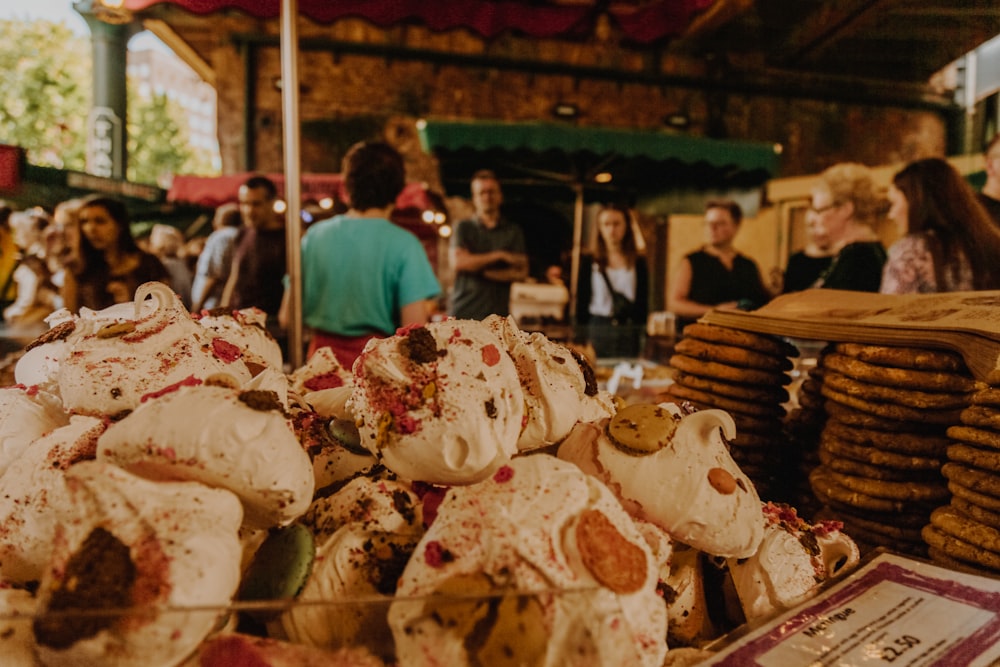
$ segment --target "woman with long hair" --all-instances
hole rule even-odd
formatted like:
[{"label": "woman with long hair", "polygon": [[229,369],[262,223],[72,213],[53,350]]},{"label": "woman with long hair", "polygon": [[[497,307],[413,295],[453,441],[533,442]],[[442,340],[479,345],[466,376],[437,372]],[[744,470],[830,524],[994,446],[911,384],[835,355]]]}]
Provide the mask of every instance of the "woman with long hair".
[{"label": "woman with long hair", "polygon": [[929,158],[912,162],[895,175],[888,194],[891,207],[888,215],[903,236],[890,247],[888,260],[884,268],[880,292],[894,294],[1000,289],[1000,232],[976,197],[974,191],[956,169],[943,159]]},{"label": "woman with long hair", "polygon": [[638,355],[640,338],[648,313],[649,272],[645,257],[640,255],[629,209],[621,204],[605,204],[597,214],[597,234],[590,264],[592,270],[581,272],[577,293],[577,324],[589,325],[589,336],[599,357],[630,357]]},{"label": "woman with long hair", "polygon": [[63,303],[74,314],[81,307],[99,310],[118,303],[131,301],[138,286],[149,281],[169,281],[169,275],[162,263],[153,255],[139,248],[130,230],[128,213],[124,204],[115,199],[94,194],[82,200],[77,213],[80,230],[80,265],[73,271],[67,273],[63,287]]}]

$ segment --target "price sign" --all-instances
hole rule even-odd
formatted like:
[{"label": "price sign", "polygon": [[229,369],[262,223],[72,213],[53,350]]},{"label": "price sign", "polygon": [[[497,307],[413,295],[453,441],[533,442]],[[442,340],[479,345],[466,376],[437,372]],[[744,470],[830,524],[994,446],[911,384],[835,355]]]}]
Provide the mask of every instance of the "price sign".
[{"label": "price sign", "polygon": [[890,554],[881,554],[829,590],[731,643],[704,664],[731,667],[854,667],[886,665],[913,667],[988,666],[1000,658],[1000,581],[961,573]]}]

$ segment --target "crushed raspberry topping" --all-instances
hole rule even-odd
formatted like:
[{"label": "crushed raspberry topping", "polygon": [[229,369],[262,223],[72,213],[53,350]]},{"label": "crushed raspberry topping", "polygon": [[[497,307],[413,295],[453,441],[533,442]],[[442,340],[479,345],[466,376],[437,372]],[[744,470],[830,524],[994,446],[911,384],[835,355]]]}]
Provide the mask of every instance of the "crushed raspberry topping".
[{"label": "crushed raspberry topping", "polygon": [[311,391],[317,391],[325,389],[335,388],[343,386],[344,382],[343,378],[335,372],[329,372],[309,379],[303,385]]},{"label": "crushed raspberry topping", "polygon": [[407,335],[415,329],[419,328],[424,325],[418,324],[411,324],[401,327],[397,328],[396,335],[403,336]]},{"label": "crushed raspberry topping", "polygon": [[242,356],[242,350],[237,346],[221,338],[214,338],[211,343],[212,347],[213,355],[223,361],[229,363],[236,361]]},{"label": "crushed raspberry topping", "polygon": [[494,481],[498,483],[505,483],[510,481],[514,475],[514,470],[509,466],[506,465],[499,468],[493,477]]},{"label": "crushed raspberry topping", "polygon": [[408,434],[416,432],[420,426],[420,420],[408,414],[404,414],[397,416],[395,423],[397,432],[403,434]]},{"label": "crushed raspberry topping", "polygon": [[482,348],[482,357],[485,364],[490,367],[494,366],[500,362],[501,356],[498,348],[494,344],[489,344]]},{"label": "crushed raspberry topping", "polygon": [[425,562],[430,566],[436,568],[441,567],[447,563],[454,561],[454,555],[444,547],[440,542],[435,540],[427,543],[424,554]]},{"label": "crushed raspberry topping", "polygon": [[823,520],[816,523],[813,527],[813,532],[818,536],[822,537],[843,530],[844,525],[843,522],[835,520]]},{"label": "crushed raspberry topping", "polygon": [[157,398],[177,390],[184,386],[197,386],[204,382],[192,374],[186,378],[176,383],[172,384],[157,391],[144,394],[140,399],[141,403],[151,399]]}]

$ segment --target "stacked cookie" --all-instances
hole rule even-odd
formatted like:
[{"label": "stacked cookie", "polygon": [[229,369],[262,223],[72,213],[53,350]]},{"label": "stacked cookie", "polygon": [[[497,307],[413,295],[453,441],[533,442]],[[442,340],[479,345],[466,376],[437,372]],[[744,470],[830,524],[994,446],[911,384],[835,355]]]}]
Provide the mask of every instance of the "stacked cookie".
[{"label": "stacked cookie", "polygon": [[1000,387],[986,387],[973,394],[970,406],[961,412],[961,423],[946,430],[951,442],[947,450],[947,462],[942,468],[951,496],[949,505],[936,509],[931,515],[929,524],[923,529],[923,536],[929,547],[929,555],[934,560],[958,569],[1000,573]]},{"label": "stacked cookie", "polygon": [[789,458],[787,467],[791,474],[785,484],[790,496],[787,502],[798,509],[803,516],[813,517],[821,507],[809,484],[809,473],[821,464],[818,452],[821,435],[827,419],[822,392],[822,356],[828,349],[819,351],[814,367],[804,370],[796,388],[793,383],[793,395],[784,425],[784,432],[790,446]]},{"label": "stacked cookie", "polygon": [[914,348],[838,343],[822,357],[822,389],[828,418],[821,434],[819,452],[821,464],[809,474],[815,496],[826,505],[825,516],[843,521],[847,532],[866,548],[884,546],[900,552],[924,556],[927,550],[921,532],[933,510],[950,496],[941,471],[949,443],[946,428],[959,422],[960,413],[969,404],[975,384],[960,355],[950,352]]},{"label": "stacked cookie", "polygon": [[730,444],[733,458],[756,485],[763,498],[786,500],[786,495],[778,482],[788,478],[782,465],[786,460],[782,451],[788,448],[783,434],[784,404],[789,398],[786,387],[792,381],[788,371],[794,367],[790,357],[798,356],[798,350],[791,344],[778,337],[701,323],[685,326],[682,340],[677,343],[669,364],[675,371],[674,382],[665,393],[665,400],[688,402],[700,409],[716,408],[730,412],[738,429],[736,437]]}]

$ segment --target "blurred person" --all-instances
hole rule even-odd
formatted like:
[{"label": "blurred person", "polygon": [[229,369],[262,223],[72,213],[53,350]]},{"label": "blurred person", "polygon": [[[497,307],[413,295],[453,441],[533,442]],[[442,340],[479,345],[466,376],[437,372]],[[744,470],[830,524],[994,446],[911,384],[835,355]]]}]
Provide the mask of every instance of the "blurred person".
[{"label": "blurred person", "polygon": [[858,163],[840,163],[830,167],[820,174],[820,180],[811,191],[811,204],[807,214],[808,224],[817,225],[821,233],[828,236],[834,257],[829,266],[811,287],[873,292],[878,292],[886,256],[885,249],[872,226],[883,204],[868,168]]},{"label": "blurred person", "polygon": [[743,218],[742,208],[733,200],[711,200],[706,203],[704,228],[706,241],[702,248],[685,256],[675,272],[668,302],[669,309],[676,317],[678,333],[682,333],[684,327],[714,309],[735,309],[752,310],[770,301],[770,294],[764,284],[757,263],[736,250],[733,243]]},{"label": "blurred person", "polygon": [[192,282],[192,301],[191,308],[193,312],[199,312],[203,309],[211,310],[218,306],[231,270],[233,252],[240,228],[243,223],[239,205],[235,203],[226,203],[219,206],[215,211],[212,222],[213,230],[206,239],[198,257]]},{"label": "blurred person", "polygon": [[985,169],[987,178],[983,187],[977,196],[979,200],[995,223],[1000,226],[1000,132],[997,132],[985,147],[984,152]]},{"label": "blurred person", "polygon": [[787,293],[804,290],[812,287],[823,273],[828,270],[833,260],[832,243],[828,233],[819,223],[818,217],[814,215],[807,215],[805,225],[807,240],[805,247],[789,256],[786,268],[782,275],[779,269],[776,276],[777,280],[774,292],[779,293]]},{"label": "blurred person", "polygon": [[[594,248],[589,258],[591,271],[582,271],[577,286],[577,323],[588,327],[590,339],[599,357],[634,357],[639,355],[641,332],[648,316],[649,272],[645,257],[639,254],[629,208],[616,204],[601,206],[596,219],[598,232]],[[585,259],[581,266],[587,266]]]},{"label": "blurred person", "polygon": [[163,224],[155,224],[150,232],[149,243],[149,250],[160,259],[170,276],[169,283],[174,292],[180,296],[186,308],[191,309],[191,296],[192,274],[188,264],[182,253],[185,246],[185,241],[183,233],[175,227]]},{"label": "blurred person", "polygon": [[284,292],[283,277],[286,272],[286,227],[285,215],[276,213],[277,189],[273,181],[263,176],[252,176],[239,188],[238,195],[239,205],[243,226],[239,229],[233,250],[231,270],[219,305],[230,309],[259,308],[267,314],[268,328],[281,342],[284,338],[277,325],[277,318]]},{"label": "blurred person", "polygon": [[9,218],[9,225],[20,254],[17,266],[13,273],[13,281],[16,287],[16,296],[13,302],[3,310],[3,318],[9,325],[29,325],[41,322],[50,314],[62,306],[59,290],[54,283],[46,258],[46,234],[51,223],[49,216],[40,208],[12,213]]},{"label": "blurred person", "polygon": [[450,314],[460,319],[482,319],[491,314],[509,316],[511,283],[525,279],[528,275],[529,265],[523,231],[517,224],[502,218],[500,209],[503,199],[500,183],[493,171],[481,170],[474,174],[471,183],[471,194],[476,216],[458,223],[451,238],[451,264],[455,271],[455,279],[451,297]]},{"label": "blurred person", "polygon": [[17,297],[13,280],[13,275],[18,263],[20,253],[11,230],[9,221],[14,209],[6,202],[0,202],[0,302],[10,303]]},{"label": "blurred person", "polygon": [[[428,321],[434,300],[442,291],[421,242],[415,235],[390,221],[389,214],[405,183],[404,163],[399,153],[384,142],[363,142],[354,145],[344,157],[342,168],[345,192],[350,206],[348,212],[310,224],[302,240],[302,310],[304,323],[311,331],[308,357],[322,347],[331,348],[341,363],[349,370],[369,339],[392,335],[398,328],[423,324]],[[287,290],[281,311],[281,326],[289,326],[289,304]]]},{"label": "blurred person", "polygon": [[49,226],[47,240],[47,258],[54,282],[61,288],[64,282],[64,278],[67,272],[73,272],[79,269],[83,261],[80,252],[80,238],[79,209],[82,202],[80,197],[63,201],[56,205],[52,217],[53,224]]},{"label": "blurred person", "polygon": [[912,162],[894,176],[888,195],[891,205],[888,217],[896,224],[902,236],[890,248],[887,262],[884,268],[880,291],[889,294],[926,293],[971,290],[1000,289],[1000,232],[976,197],[974,191],[956,169],[943,159],[931,158]]},{"label": "blurred person", "polygon": [[78,211],[78,218],[81,232],[80,243],[81,264],[75,271],[67,272],[62,292],[64,306],[75,314],[82,306],[99,311],[114,304],[131,301],[137,288],[147,281],[169,281],[169,274],[157,257],[140,249],[131,233],[127,209],[122,201],[100,195],[83,198]]}]

